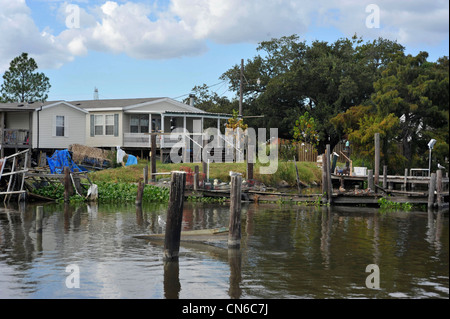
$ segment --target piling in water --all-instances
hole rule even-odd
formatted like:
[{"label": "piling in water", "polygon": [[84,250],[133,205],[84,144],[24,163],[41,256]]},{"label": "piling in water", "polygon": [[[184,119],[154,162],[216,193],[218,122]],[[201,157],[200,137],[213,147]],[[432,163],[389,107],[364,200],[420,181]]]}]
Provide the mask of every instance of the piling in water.
[{"label": "piling in water", "polygon": [[239,174],[235,174],[231,176],[230,202],[230,220],[229,224],[228,247],[231,248],[239,248],[241,239],[241,194],[242,176]]},{"label": "piling in water", "polygon": [[43,210],[43,206],[37,206],[36,211],[36,232],[38,233],[42,233],[42,228]]},{"label": "piling in water", "polygon": [[436,173],[431,173],[429,185],[428,203],[428,207],[429,209],[433,207],[434,201],[434,195],[436,183]]},{"label": "piling in water", "polygon": [[156,180],[156,135],[152,133],[151,138],[151,179],[154,183]]},{"label": "piling in water", "polygon": [[164,260],[169,261],[174,261],[178,260],[181,234],[182,219],[183,213],[184,196],[186,180],[186,172],[175,171],[171,173],[171,181],[170,190],[168,211],[166,223],[166,227],[164,247]]},{"label": "piling in water", "polygon": [[136,205],[141,205],[142,203],[143,193],[145,185],[142,181],[139,181],[137,190],[137,194],[135,202]]},{"label": "piling in water", "polygon": [[436,171],[436,200],[438,208],[439,210],[442,206],[442,197],[441,195],[443,187],[442,182],[442,169],[441,171],[440,169]]}]

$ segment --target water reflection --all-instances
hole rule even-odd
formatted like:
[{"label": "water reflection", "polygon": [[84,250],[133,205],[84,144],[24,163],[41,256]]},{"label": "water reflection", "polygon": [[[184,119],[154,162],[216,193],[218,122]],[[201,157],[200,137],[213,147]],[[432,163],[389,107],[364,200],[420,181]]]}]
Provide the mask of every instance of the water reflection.
[{"label": "water reflection", "polygon": [[179,277],[179,261],[165,261],[164,264],[164,295],[166,299],[178,299],[181,288]]},{"label": "water reflection", "polygon": [[[134,235],[160,232],[157,216],[166,214],[166,205],[81,205],[77,206],[48,204],[44,206],[42,234],[36,231],[36,206],[24,205],[0,208],[0,298],[239,298],[402,298],[448,298],[448,215],[441,212],[381,212],[376,209],[340,207],[311,207],[291,205],[242,205],[242,241],[240,250],[228,250],[226,246],[209,246],[202,244],[182,244],[179,262],[166,263],[162,261],[162,245],[133,238]],[[225,205],[194,203],[185,203],[182,230],[222,227],[228,225],[229,207]],[[368,264],[378,264],[381,274],[380,290],[371,290],[365,287],[365,269]],[[67,274],[64,268],[70,264],[79,264],[81,275],[81,289],[68,289],[64,284]]]}]

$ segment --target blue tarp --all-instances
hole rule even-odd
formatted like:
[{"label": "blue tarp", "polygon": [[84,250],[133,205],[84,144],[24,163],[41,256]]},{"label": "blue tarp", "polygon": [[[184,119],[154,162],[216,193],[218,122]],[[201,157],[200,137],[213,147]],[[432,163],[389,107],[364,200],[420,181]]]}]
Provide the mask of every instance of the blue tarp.
[{"label": "blue tarp", "polygon": [[71,172],[74,172],[77,168],[79,172],[80,171],[87,171],[86,169],[82,167],[75,164],[71,158],[69,151],[66,149],[64,150],[59,150],[61,151],[56,150],[51,157],[47,157],[47,161],[49,165],[50,170],[52,174],[62,174],[65,166],[69,167]]},{"label": "blue tarp", "polygon": [[138,164],[137,158],[135,156],[128,154],[127,153],[128,157],[127,161],[125,165],[126,166],[134,165]]}]

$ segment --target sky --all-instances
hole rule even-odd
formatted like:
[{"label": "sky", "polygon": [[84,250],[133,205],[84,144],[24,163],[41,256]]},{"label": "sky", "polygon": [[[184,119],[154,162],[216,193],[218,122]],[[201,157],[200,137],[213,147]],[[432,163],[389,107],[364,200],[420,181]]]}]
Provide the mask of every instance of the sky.
[{"label": "sky", "polygon": [[261,53],[256,50],[260,42],[295,34],[308,43],[315,40],[333,42],[340,38],[351,37],[355,34],[367,41],[381,37],[397,41],[406,47],[406,53],[415,55],[421,51],[428,51],[430,62],[449,54],[449,0],[443,0],[253,0],[117,0],[113,1],[95,0],[64,1],[60,0],[0,0],[0,75],[4,74],[13,58],[25,52],[35,59],[39,67],[38,71],[43,72],[49,77],[51,85],[48,100],[93,100],[94,88],[98,89],[100,99],[160,97],[168,97],[180,100],[186,98],[195,86],[205,84],[218,94],[233,97],[236,93],[228,91],[228,85],[218,78],[226,71],[243,60],[250,59]]}]

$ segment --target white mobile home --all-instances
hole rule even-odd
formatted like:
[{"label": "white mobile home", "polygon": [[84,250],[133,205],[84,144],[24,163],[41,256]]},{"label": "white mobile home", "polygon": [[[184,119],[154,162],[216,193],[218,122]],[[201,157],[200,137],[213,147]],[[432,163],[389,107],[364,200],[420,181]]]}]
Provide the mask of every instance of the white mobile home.
[{"label": "white mobile home", "polygon": [[[133,150],[150,150],[150,133],[154,132],[163,133],[169,133],[175,128],[185,128],[191,133],[195,130],[203,133],[205,119],[212,119],[220,130],[223,122],[230,118],[229,114],[208,113],[193,106],[179,102],[169,98],[136,98],[134,99],[118,99],[98,100],[38,102],[30,104],[10,103],[0,103],[0,146],[2,151],[9,148],[17,150],[21,148],[40,149],[66,149],[72,144],[79,144],[93,147],[108,148],[119,146],[124,149]],[[161,135],[158,140],[158,149],[169,149],[175,142],[169,141],[168,136]]]}]

